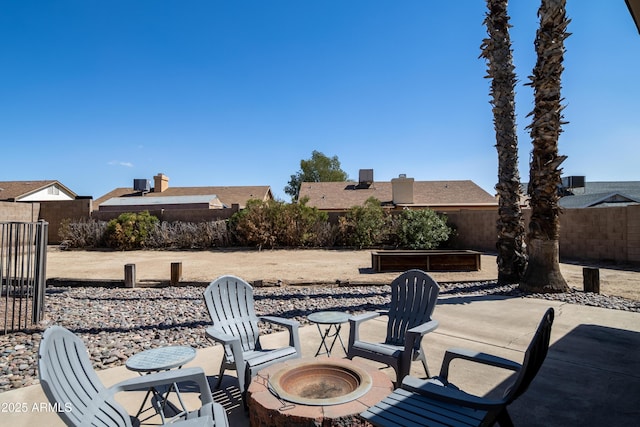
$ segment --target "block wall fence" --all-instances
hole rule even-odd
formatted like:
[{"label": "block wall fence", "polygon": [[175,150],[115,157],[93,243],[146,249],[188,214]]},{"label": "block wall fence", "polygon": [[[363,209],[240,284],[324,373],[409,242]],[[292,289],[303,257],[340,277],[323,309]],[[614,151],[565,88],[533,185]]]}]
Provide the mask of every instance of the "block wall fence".
[{"label": "block wall fence", "polygon": [[[622,263],[640,263],[640,205],[622,207],[610,207],[579,209],[563,209],[560,218],[560,235],[559,244],[561,259],[608,261]],[[495,252],[497,211],[468,211],[446,213],[449,223],[456,228],[457,234],[452,243],[453,248]],[[530,209],[523,210],[526,228],[530,217]]]},{"label": "block wall fence", "polygon": [[33,222],[38,221],[40,213],[40,203],[17,203],[0,201],[0,222],[9,222],[13,221],[24,222]]},{"label": "block wall fence", "polygon": [[[640,204],[623,207],[611,207],[563,210],[560,219],[560,255],[563,260],[587,260],[608,261],[620,263],[640,263]],[[87,218],[106,220],[117,217],[118,213],[101,214],[97,212],[91,212],[92,199],[80,199],[71,201],[58,201],[31,203],[0,202],[0,221],[36,221],[41,218],[49,223],[49,244],[59,244],[58,229],[62,220],[66,218],[76,219]],[[444,212],[448,218],[448,222],[455,227],[457,233],[450,246],[456,249],[469,249],[495,253],[497,211],[486,211],[462,210],[453,212]],[[150,212],[164,221],[185,221],[194,222],[218,220],[230,217],[237,209],[230,209],[220,210],[170,210]],[[527,208],[524,214],[526,226],[531,213]]]}]

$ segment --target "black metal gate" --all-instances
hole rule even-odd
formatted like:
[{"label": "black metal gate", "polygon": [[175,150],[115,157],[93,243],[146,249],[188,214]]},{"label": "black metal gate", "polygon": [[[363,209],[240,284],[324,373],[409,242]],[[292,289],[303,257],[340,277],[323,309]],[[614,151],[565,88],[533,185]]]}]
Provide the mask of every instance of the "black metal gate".
[{"label": "black metal gate", "polygon": [[36,222],[0,222],[0,333],[4,334],[27,329],[34,324],[42,320],[46,282],[46,260],[48,223],[44,221]]}]

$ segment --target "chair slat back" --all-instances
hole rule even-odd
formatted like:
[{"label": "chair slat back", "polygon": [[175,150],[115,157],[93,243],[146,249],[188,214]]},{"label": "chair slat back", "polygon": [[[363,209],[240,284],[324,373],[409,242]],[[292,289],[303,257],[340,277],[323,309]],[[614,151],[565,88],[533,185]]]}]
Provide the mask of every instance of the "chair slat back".
[{"label": "chair slat back", "polygon": [[41,385],[50,403],[56,406],[58,414],[69,425],[83,426],[92,425],[115,426],[131,426],[131,420],[124,408],[114,400],[112,394],[104,386],[97,376],[91,364],[85,345],[75,334],[60,326],[51,326],[44,331],[39,350],[38,370]]},{"label": "chair slat back", "polygon": [[[403,273],[391,283],[391,302],[388,317],[387,334],[385,344],[404,345],[406,330],[431,320],[439,292],[439,286],[428,274],[421,270],[413,269]],[[417,341],[416,348],[421,344]]]},{"label": "chair slat back", "polygon": [[522,367],[516,380],[512,387],[505,392],[505,398],[510,403],[516,399],[526,391],[540,369],[545,359],[548,352],[552,326],[554,319],[554,308],[549,308],[545,313],[527,349],[523,360]]},{"label": "chair slat back", "polygon": [[[205,301],[214,326],[228,334],[239,337],[244,351],[259,349],[259,336],[258,319],[255,313],[254,306],[253,287],[242,279],[231,275],[224,275],[211,282],[204,292]],[[225,349],[228,356],[232,356],[230,349]]]}]

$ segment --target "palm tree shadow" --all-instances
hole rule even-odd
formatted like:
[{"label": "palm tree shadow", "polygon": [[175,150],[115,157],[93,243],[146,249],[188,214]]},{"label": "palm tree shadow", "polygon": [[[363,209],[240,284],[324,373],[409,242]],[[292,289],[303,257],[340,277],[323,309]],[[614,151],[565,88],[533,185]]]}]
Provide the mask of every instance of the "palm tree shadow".
[{"label": "palm tree shadow", "polygon": [[440,296],[438,299],[437,305],[454,305],[461,304],[459,305],[469,304],[480,301],[486,302],[489,301],[501,301],[516,298],[521,298],[516,296],[496,295],[467,295],[463,296],[448,296],[444,297]]}]

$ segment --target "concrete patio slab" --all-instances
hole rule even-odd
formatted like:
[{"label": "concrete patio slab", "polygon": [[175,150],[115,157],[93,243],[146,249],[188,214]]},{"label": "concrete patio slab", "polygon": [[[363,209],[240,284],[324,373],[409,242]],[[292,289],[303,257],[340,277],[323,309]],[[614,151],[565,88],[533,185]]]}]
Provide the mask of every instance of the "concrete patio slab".
[{"label": "concrete patio slab", "polygon": [[[554,307],[556,314],[548,357],[529,390],[509,408],[515,424],[519,426],[617,426],[636,425],[640,415],[640,314],[527,298],[489,298],[466,296],[440,298],[433,317],[440,321],[439,328],[425,337],[424,344],[431,373],[437,375],[445,349],[453,346],[476,349],[520,361],[540,319],[547,307]],[[15,427],[37,425],[57,426],[63,424],[58,416],[47,409],[47,402],[40,385],[0,393],[1,424]],[[487,394],[500,392],[508,376],[501,372],[482,370],[455,361],[451,371],[451,380],[469,392]],[[214,392],[214,398],[228,409],[231,426],[248,426],[248,418],[239,403],[235,377],[226,375],[221,390]],[[186,366],[202,366],[213,384],[222,355],[220,346],[198,350],[196,358]],[[300,328],[303,356],[313,356],[320,341],[315,325]],[[363,324],[362,339],[381,340],[386,332],[384,317]],[[97,372],[106,385],[137,375],[123,366]],[[132,413],[136,412],[143,396],[142,392],[119,394],[118,399]],[[284,344],[287,339],[286,332],[264,336],[265,346]],[[186,391],[187,405],[197,405],[197,394]],[[412,375],[424,377],[420,362],[412,365]],[[392,369],[377,365],[394,380]],[[342,333],[346,343],[349,329],[345,327]],[[334,356],[344,356],[343,351],[334,349]]]}]

